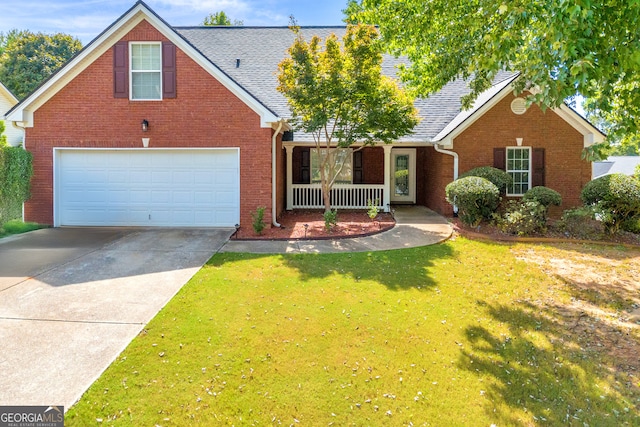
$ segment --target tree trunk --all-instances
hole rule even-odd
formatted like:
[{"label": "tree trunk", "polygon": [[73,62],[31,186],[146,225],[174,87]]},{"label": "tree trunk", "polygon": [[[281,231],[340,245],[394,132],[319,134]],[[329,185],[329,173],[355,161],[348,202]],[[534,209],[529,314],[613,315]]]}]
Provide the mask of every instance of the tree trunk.
[{"label": "tree trunk", "polygon": [[331,189],[330,183],[327,178],[326,174],[323,166],[320,171],[321,181],[321,187],[324,206],[325,213],[331,211],[330,195]]}]

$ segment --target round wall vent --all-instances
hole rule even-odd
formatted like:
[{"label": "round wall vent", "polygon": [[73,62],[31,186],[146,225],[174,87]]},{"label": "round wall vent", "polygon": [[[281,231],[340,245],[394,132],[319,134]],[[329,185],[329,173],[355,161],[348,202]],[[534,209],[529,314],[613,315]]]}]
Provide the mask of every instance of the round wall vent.
[{"label": "round wall vent", "polygon": [[526,103],[525,99],[521,98],[516,98],[512,101],[511,105],[511,109],[514,114],[521,115],[525,113],[527,109]]}]

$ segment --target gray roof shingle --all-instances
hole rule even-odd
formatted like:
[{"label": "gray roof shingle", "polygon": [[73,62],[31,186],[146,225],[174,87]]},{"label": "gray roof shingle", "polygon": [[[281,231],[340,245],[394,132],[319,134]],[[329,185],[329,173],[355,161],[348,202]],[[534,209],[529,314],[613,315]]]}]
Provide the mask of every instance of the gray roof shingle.
[{"label": "gray roof shingle", "polygon": [[[287,54],[287,49],[294,43],[295,35],[288,27],[219,27],[174,27],[176,31],[220,69],[279,117],[290,119],[291,115],[286,98],[277,91],[277,65]],[[467,84],[460,79],[448,84],[440,91],[427,98],[417,99],[415,104],[419,111],[421,121],[416,127],[413,134],[402,138],[403,142],[431,141],[457,117],[461,111],[460,97],[469,92]],[[308,41],[314,34],[324,39],[333,32],[340,38],[346,33],[346,27],[301,27],[302,36]],[[383,66],[383,73],[390,76],[396,76],[396,66],[405,60],[385,54]],[[296,132],[295,141],[312,141],[311,136]],[[503,81],[515,73],[501,73],[496,79],[496,83]]]}]

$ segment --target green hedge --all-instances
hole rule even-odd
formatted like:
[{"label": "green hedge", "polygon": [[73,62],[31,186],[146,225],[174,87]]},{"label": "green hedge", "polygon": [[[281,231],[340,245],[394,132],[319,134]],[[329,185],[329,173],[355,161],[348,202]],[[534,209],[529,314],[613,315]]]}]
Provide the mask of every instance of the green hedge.
[{"label": "green hedge", "polygon": [[473,226],[477,225],[484,219],[489,219],[496,210],[501,200],[498,187],[488,180],[484,178],[473,176],[468,176],[449,183],[445,188],[446,198],[449,203],[458,207],[460,219],[466,224]]},{"label": "green hedge", "polygon": [[17,219],[22,217],[22,203],[29,198],[30,181],[33,174],[32,155],[20,147],[1,146],[0,149],[0,225],[12,219]]},{"label": "green hedge", "polygon": [[600,177],[593,180],[586,184],[581,193],[581,198],[585,205],[590,206],[594,206],[599,212],[599,216],[609,233],[614,233],[618,231],[622,225],[627,221],[640,217],[640,182],[634,178],[623,174],[612,174]]}]

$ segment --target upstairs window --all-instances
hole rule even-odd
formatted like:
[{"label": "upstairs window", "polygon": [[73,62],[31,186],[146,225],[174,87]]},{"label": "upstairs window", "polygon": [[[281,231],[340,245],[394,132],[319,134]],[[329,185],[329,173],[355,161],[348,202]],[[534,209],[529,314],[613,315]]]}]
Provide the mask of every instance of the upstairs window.
[{"label": "upstairs window", "polygon": [[132,100],[162,100],[162,64],[161,43],[130,43],[130,64],[131,88],[130,96]]}]

